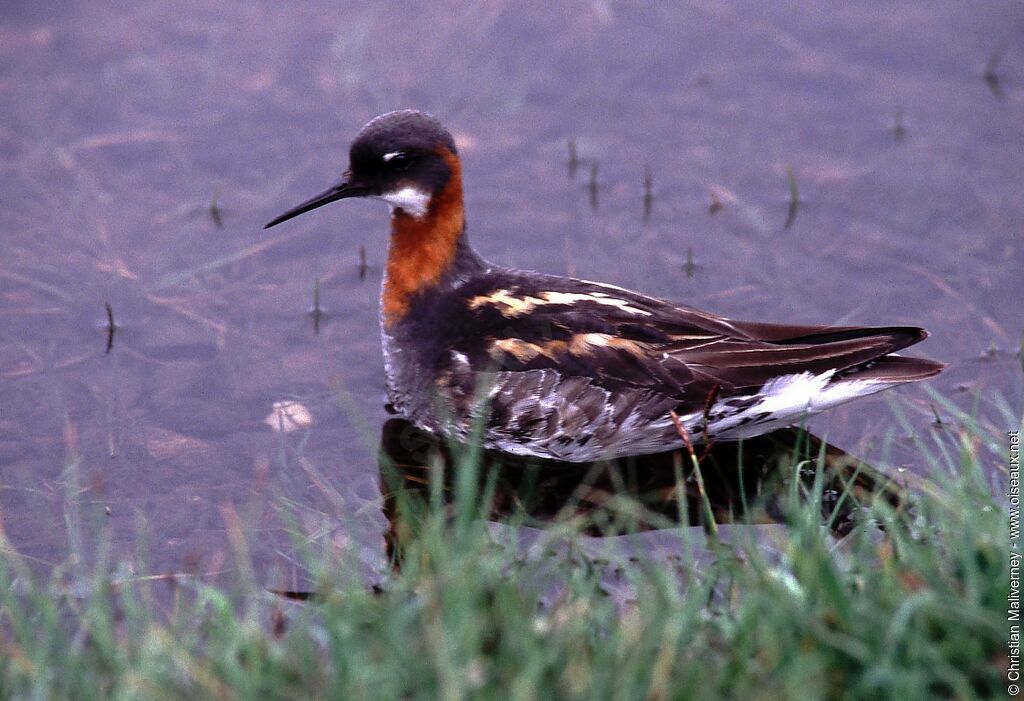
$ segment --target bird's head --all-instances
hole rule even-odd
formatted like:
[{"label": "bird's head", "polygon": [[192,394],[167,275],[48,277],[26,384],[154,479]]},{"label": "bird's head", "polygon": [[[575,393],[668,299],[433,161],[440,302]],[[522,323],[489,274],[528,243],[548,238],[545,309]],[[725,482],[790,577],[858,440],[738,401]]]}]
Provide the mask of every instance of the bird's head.
[{"label": "bird's head", "polygon": [[438,120],[428,114],[414,110],[400,110],[378,116],[363,127],[351,145],[348,169],[339,183],[272,220],[263,228],[269,228],[299,215],[337,200],[354,197],[375,198],[386,201],[391,207],[393,215],[423,219],[431,211],[442,192],[452,184],[452,179],[461,179],[459,161],[454,139]]}]

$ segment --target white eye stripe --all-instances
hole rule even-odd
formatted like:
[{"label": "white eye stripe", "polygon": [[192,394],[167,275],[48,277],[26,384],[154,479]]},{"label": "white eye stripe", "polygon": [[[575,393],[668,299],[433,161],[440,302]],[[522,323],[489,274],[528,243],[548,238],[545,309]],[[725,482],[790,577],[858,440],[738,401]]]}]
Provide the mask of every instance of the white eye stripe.
[{"label": "white eye stripe", "polygon": [[405,153],[401,151],[396,151],[387,153],[382,156],[382,161],[386,163],[398,157],[404,157]]}]

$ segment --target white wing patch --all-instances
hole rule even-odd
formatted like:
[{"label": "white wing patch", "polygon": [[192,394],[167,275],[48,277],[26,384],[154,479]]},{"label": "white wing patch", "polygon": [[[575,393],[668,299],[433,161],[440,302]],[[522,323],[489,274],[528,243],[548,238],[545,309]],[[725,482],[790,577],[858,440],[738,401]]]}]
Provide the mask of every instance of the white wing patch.
[{"label": "white wing patch", "polygon": [[[829,370],[820,374],[808,372],[780,376],[765,383],[757,393],[743,397],[732,397],[718,401],[708,413],[708,433],[714,438],[729,440],[748,438],[797,423],[811,414],[815,414],[860,397],[872,394],[890,387],[893,383],[868,380],[832,380],[836,370]],[[703,427],[704,416],[694,414],[684,418],[698,433]]]},{"label": "white wing patch", "polygon": [[775,415],[798,415],[814,410],[814,405],[825,390],[835,370],[829,370],[818,375],[808,372],[777,377],[765,383],[759,393],[762,398],[757,407],[759,411],[765,411]]}]

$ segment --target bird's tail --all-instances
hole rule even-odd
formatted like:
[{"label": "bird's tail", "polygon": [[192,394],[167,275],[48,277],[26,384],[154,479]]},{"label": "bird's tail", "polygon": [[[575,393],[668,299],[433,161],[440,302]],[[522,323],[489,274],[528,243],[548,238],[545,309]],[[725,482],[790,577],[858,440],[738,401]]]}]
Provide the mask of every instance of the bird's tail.
[{"label": "bird's tail", "polygon": [[890,354],[876,359],[867,363],[849,368],[836,375],[836,379],[878,382],[888,384],[899,384],[921,380],[935,376],[947,366],[943,363],[928,359]]}]

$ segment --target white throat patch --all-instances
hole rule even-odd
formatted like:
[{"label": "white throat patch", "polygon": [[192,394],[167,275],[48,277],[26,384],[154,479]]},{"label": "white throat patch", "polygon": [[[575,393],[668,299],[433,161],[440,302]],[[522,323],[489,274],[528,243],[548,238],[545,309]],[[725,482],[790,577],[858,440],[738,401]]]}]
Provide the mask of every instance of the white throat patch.
[{"label": "white throat patch", "polygon": [[380,195],[378,198],[390,204],[392,215],[399,209],[407,214],[420,219],[426,214],[430,199],[430,194],[413,186],[406,186],[398,190]]}]

